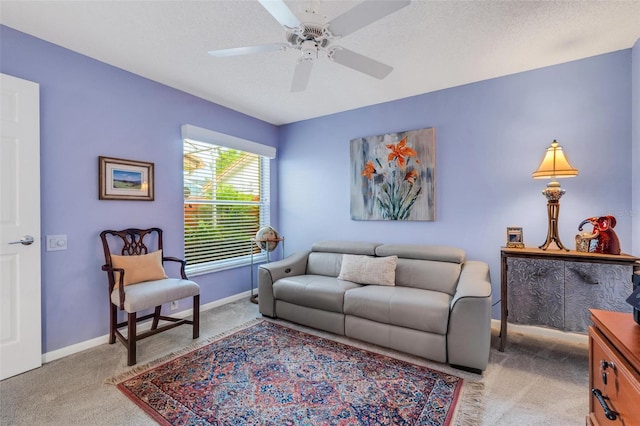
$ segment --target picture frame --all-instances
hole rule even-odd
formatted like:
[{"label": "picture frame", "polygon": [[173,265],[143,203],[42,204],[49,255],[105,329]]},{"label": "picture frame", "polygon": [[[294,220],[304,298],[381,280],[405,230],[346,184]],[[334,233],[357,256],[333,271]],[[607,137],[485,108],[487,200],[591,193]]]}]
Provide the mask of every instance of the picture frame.
[{"label": "picture frame", "polygon": [[350,141],[350,160],[351,164],[349,177],[350,197],[350,216],[352,220],[363,221],[436,221],[436,150],[435,127],[355,138]]},{"label": "picture frame", "polygon": [[517,227],[511,226],[507,228],[507,248],[524,248],[523,235],[522,227]]},{"label": "picture frame", "polygon": [[154,163],[116,158],[99,156],[99,200],[122,200],[145,201],[154,201]]}]

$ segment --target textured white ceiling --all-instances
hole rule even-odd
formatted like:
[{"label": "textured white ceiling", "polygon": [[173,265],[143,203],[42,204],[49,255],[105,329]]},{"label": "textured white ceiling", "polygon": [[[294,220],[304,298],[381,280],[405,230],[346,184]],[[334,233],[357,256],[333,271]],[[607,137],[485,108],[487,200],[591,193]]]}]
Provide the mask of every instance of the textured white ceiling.
[{"label": "textured white ceiling", "polygon": [[[315,63],[307,90],[299,93],[289,93],[298,51],[260,53],[249,56],[216,58],[206,54],[210,50],[261,44],[285,42],[283,28],[259,3],[253,0],[145,1],[2,1],[0,5],[0,23],[107,63],[277,125],[302,120],[573,60],[631,47],[640,36],[640,1],[437,1],[415,0],[408,6],[334,43],[395,67],[385,80],[378,80],[322,58]],[[360,1],[310,0],[288,0],[287,5],[302,22],[324,23],[356,5]]]}]

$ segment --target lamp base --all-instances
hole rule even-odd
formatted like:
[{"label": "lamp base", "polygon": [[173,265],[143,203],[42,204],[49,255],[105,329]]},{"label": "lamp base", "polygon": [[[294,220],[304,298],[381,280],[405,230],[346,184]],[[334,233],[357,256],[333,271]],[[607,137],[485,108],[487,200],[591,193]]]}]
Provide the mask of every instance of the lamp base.
[{"label": "lamp base", "polygon": [[547,206],[548,218],[548,231],[546,240],[539,248],[543,250],[546,250],[552,242],[555,242],[559,249],[570,251],[561,243],[558,231],[558,221],[560,205],[559,204],[559,200],[566,191],[560,187],[559,183],[553,181],[548,184],[546,189],[542,193],[548,200]]}]

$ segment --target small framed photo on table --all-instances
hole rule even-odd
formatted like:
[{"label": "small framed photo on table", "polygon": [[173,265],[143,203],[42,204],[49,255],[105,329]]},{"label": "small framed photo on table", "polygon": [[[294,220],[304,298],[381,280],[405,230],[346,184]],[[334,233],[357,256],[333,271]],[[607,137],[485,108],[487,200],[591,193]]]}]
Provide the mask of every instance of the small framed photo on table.
[{"label": "small framed photo on table", "polygon": [[150,201],[154,200],[154,163],[99,156],[99,200],[129,200]]},{"label": "small framed photo on table", "polygon": [[507,227],[507,248],[524,248],[523,235],[522,227]]}]

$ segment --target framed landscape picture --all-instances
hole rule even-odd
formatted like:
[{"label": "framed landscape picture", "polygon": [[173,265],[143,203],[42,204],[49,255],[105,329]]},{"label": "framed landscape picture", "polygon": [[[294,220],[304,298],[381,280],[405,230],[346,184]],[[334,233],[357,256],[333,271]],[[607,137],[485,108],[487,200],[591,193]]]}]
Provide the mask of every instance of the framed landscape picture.
[{"label": "framed landscape picture", "polygon": [[127,200],[150,201],[154,200],[154,163],[99,156],[99,200]]}]

